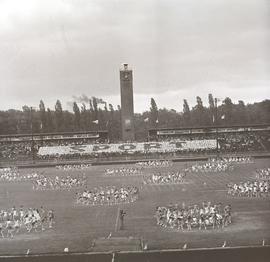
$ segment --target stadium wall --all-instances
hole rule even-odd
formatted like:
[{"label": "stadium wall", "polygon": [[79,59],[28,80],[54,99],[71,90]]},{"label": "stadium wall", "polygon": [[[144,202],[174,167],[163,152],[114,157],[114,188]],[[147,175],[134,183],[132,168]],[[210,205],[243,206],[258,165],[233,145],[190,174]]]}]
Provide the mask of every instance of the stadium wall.
[{"label": "stadium wall", "polygon": [[[31,168],[54,167],[58,165],[67,165],[86,164],[90,164],[94,166],[101,165],[106,165],[133,164],[138,162],[142,162],[158,160],[169,160],[173,162],[177,162],[200,161],[207,161],[208,158],[217,157],[217,154],[205,154],[203,155],[192,155],[180,157],[162,157],[164,156],[156,157],[148,156],[143,158],[142,156],[137,156],[139,157],[132,156],[132,158],[126,158],[113,157],[109,160],[105,159],[83,160],[78,159],[74,160],[65,160],[61,161],[47,160],[31,161],[33,160],[25,161],[7,161],[9,162],[4,161],[0,162],[0,168],[7,167],[15,166],[19,168]],[[251,153],[245,155],[253,157],[257,159],[264,158],[270,158],[270,153]],[[218,156],[222,157],[239,156],[243,156],[246,154],[240,154],[235,153],[233,154],[219,154]]]}]

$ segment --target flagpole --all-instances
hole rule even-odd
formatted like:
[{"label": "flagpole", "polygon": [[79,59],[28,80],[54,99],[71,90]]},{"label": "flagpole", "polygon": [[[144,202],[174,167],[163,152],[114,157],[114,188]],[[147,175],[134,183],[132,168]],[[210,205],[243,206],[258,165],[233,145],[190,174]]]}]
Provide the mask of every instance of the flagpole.
[{"label": "flagpole", "polygon": [[31,105],[30,109],[30,113],[31,129],[31,145],[32,159],[33,163],[35,158],[34,153],[34,145],[33,130],[33,114],[32,116],[33,112],[33,108]]},{"label": "flagpole", "polygon": [[217,103],[218,99],[216,97],[215,99],[215,118],[216,134],[216,153],[218,156],[218,126],[217,128],[218,122],[218,108]]}]

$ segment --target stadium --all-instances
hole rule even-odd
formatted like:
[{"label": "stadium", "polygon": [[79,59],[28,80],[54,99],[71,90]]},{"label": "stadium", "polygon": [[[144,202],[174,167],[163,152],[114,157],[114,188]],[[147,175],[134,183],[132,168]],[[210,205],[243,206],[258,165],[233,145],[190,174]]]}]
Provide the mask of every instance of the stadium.
[{"label": "stadium", "polygon": [[[218,125],[216,121],[210,126],[162,127],[148,128],[145,141],[136,141],[133,106],[132,72],[124,63],[124,69],[120,69],[121,107],[122,141],[110,140],[110,130],[100,130],[72,132],[34,133],[31,125],[31,133],[0,135],[1,160],[0,177],[1,212],[1,242],[0,249],[1,257],[7,261],[65,261],[78,261],[157,261],[185,259],[189,261],[197,261],[199,255],[203,261],[218,259],[224,261],[231,259],[250,261],[264,261],[269,255],[270,232],[269,219],[270,172],[269,168],[270,144],[269,139],[270,125],[265,124],[247,125]],[[126,71],[131,80],[127,82]]]},{"label": "stadium", "polygon": [[269,1],[261,0],[203,0],[146,0],[142,1],[122,0],[52,0],[2,0],[0,4],[0,241],[0,261],[11,262],[75,261],[126,262],[223,261],[270,262],[270,153],[269,44]]},{"label": "stadium", "polygon": [[[269,195],[261,196],[237,196],[228,194],[227,184],[237,184],[243,181],[256,181],[258,171],[269,166],[269,145],[260,143],[269,132],[269,126],[234,127],[221,127],[213,128],[216,141],[209,143],[212,133],[205,128],[198,128],[167,130],[148,130],[152,141],[141,143],[132,142],[115,144],[100,143],[100,137],[106,141],[106,131],[75,134],[44,134],[1,136],[1,145],[7,147],[17,147],[19,160],[1,161],[1,209],[9,211],[12,207],[25,209],[29,207],[38,208],[42,206],[53,210],[55,215],[53,226],[42,231],[38,227],[28,232],[23,227],[11,238],[4,237],[1,241],[0,255],[12,255],[12,260],[28,253],[29,261],[41,261],[46,258],[59,259],[59,254],[67,248],[72,259],[82,256],[96,257],[97,261],[111,261],[112,255],[121,259],[127,256],[129,261],[139,259],[150,259],[147,261],[158,261],[159,253],[162,252],[160,259],[172,257],[181,258],[181,252],[191,252],[183,255],[192,258],[196,252],[209,252],[205,256],[209,258],[219,256],[219,251],[226,260],[234,255],[252,251],[257,257],[264,256],[269,242]],[[232,224],[226,227],[213,228],[208,224],[206,229],[199,229],[195,226],[188,230],[185,224],[183,229],[173,226],[160,227],[155,216],[156,208],[171,205],[201,205],[202,202],[220,203],[232,205]],[[137,187],[139,191],[136,201],[116,202],[109,204],[105,201],[94,202],[86,204],[76,202],[76,193],[84,188],[101,188],[109,185],[119,188],[129,185]],[[67,176],[86,177],[86,183],[82,188],[69,186],[68,190],[61,185],[53,187],[47,186],[34,189],[33,185],[38,176],[44,176],[53,180],[56,176],[60,179]],[[255,138],[247,153],[242,151],[243,143],[239,144],[239,151],[235,151],[235,142],[232,148],[222,148],[222,139],[228,131],[231,137],[251,136]],[[191,167],[202,165],[216,158],[226,160],[235,168],[223,170],[190,170]],[[177,177],[161,183],[155,183],[150,175],[156,173],[164,176],[177,170],[185,170],[186,174],[179,182]],[[33,159],[32,153],[27,154],[27,149],[32,142],[42,144]],[[119,210],[125,210],[124,229],[120,230]],[[182,144],[168,146],[167,141],[171,135],[171,140]],[[71,150],[59,157],[62,147]],[[44,151],[48,152],[49,147],[51,155],[44,157]],[[186,142],[195,140],[197,147]],[[84,151],[82,146],[88,138]],[[24,148],[25,155],[18,149]],[[74,147],[74,140],[79,145]],[[44,255],[36,258],[35,254]],[[55,149],[60,152],[55,155]],[[78,151],[83,157],[78,157]],[[165,132],[166,138],[161,137]],[[233,250],[228,253],[225,249]],[[2,232],[6,234],[4,227]],[[251,261],[255,258],[250,256]]]}]

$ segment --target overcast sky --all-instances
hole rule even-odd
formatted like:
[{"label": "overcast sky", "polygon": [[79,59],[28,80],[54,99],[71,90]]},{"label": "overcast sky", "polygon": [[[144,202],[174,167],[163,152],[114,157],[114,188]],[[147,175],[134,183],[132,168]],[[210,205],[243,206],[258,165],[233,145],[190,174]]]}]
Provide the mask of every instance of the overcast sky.
[{"label": "overcast sky", "polygon": [[134,71],[135,112],[141,112],[149,107],[151,97],[155,98],[159,107],[174,108],[181,112],[183,99],[187,98],[190,104],[194,105],[197,94],[207,101],[207,94],[211,92],[215,97],[224,98],[228,95],[235,102],[242,99],[246,102],[260,101],[270,97],[270,0],[264,0],[106,0],[0,0],[0,110],[11,108],[21,109],[22,105],[37,106],[42,98],[46,107],[53,107],[57,98],[61,100],[64,108],[67,108],[68,101],[72,101],[72,96],[86,95],[100,97],[115,105],[120,104],[119,67],[124,62],[130,63]]}]

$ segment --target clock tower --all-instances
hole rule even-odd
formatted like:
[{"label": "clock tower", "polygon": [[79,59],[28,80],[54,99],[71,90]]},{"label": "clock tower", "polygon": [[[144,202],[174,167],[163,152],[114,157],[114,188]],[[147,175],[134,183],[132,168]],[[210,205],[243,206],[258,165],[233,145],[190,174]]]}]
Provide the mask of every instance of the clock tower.
[{"label": "clock tower", "polygon": [[120,78],[121,100],[121,114],[122,136],[122,140],[125,141],[134,141],[135,137],[134,128],[134,115],[133,94],[133,76],[132,71],[128,66],[128,64],[124,63],[122,68],[120,70]]}]

